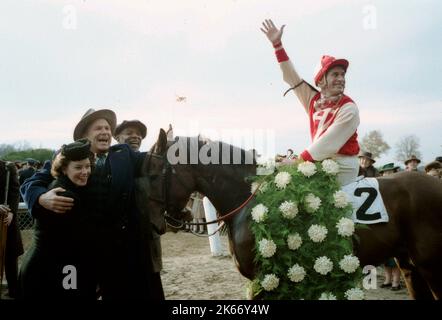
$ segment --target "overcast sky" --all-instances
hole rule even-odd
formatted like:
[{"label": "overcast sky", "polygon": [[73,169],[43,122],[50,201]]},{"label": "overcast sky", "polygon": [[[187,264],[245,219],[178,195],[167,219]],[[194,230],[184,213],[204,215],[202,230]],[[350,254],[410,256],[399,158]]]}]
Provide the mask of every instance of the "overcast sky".
[{"label": "overcast sky", "polygon": [[[71,141],[73,129],[88,108],[110,108],[117,113],[118,121],[138,118],[149,127],[149,135],[142,147],[147,150],[156,139],[160,127],[166,128],[170,122],[175,126],[175,134],[194,135],[201,131],[211,138],[231,136],[267,137],[262,152],[275,148],[275,152],[284,153],[289,146],[299,153],[310,143],[307,115],[293,94],[281,96],[288,86],[284,83],[271,46],[259,29],[262,19],[272,18],[277,25],[286,24],[283,40],[285,47],[297,70],[307,81],[312,82],[314,69],[323,53],[347,58],[350,62],[347,77],[346,93],[355,100],[360,110],[361,122],[358,132],[361,138],[370,130],[379,129],[392,148],[401,137],[412,134],[419,136],[424,163],[442,154],[440,131],[442,120],[442,34],[442,1],[353,1],[325,0],[306,1],[202,0],[73,0],[69,1],[55,0],[1,0],[0,5],[0,73],[1,143],[14,143],[25,140],[37,147],[57,148],[62,144]],[[377,163],[393,161],[393,149]]]}]

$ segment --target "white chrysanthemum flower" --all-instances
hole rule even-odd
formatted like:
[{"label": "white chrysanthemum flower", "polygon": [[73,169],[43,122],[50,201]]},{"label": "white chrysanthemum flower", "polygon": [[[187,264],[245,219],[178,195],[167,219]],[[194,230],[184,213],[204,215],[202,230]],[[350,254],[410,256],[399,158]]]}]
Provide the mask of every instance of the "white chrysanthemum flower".
[{"label": "white chrysanthemum flower", "polygon": [[268,183],[264,181],[264,182],[261,183],[257,182],[253,182],[251,185],[251,192],[253,195],[257,189],[259,185],[259,192],[264,193],[268,188]]},{"label": "white chrysanthemum flower", "polygon": [[282,171],[283,172],[279,172],[275,177],[275,180],[274,180],[277,187],[277,188],[282,189],[284,189],[291,181],[291,176],[288,172]]},{"label": "white chrysanthemum flower", "polygon": [[353,235],[353,234],[355,230],[354,222],[351,219],[347,218],[341,218],[336,225],[336,227],[338,230],[338,234],[345,237]]},{"label": "white chrysanthemum flower", "polygon": [[271,291],[277,288],[279,284],[279,278],[274,274],[267,274],[261,282],[261,285],[265,291]]},{"label": "white chrysanthemum flower", "polygon": [[359,260],[356,256],[352,255],[345,255],[343,259],[341,261],[340,259],[339,265],[342,270],[347,273],[354,273],[360,265],[360,261]]},{"label": "white chrysanthemum flower", "polygon": [[364,293],[361,289],[357,288],[354,288],[347,290],[344,295],[346,296],[348,300],[363,300],[364,298]]},{"label": "white chrysanthemum flower", "polygon": [[329,292],[324,292],[324,294],[323,292],[319,298],[319,300],[337,300],[336,296],[333,294]]},{"label": "white chrysanthemum flower", "polygon": [[267,218],[268,208],[262,204],[258,204],[253,208],[251,213],[252,215],[252,219],[258,223],[262,222],[263,221]]},{"label": "white chrysanthemum flower", "polygon": [[270,239],[271,240],[265,239],[261,239],[258,244],[260,253],[264,258],[268,258],[273,256],[275,254],[276,250],[276,244]]},{"label": "white chrysanthemum flower", "polygon": [[306,273],[305,269],[297,264],[294,264],[288,271],[288,276],[292,282],[299,282],[303,280],[306,274]]},{"label": "white chrysanthemum flower", "polygon": [[321,204],[321,199],[313,194],[311,193],[310,193],[306,196],[305,200],[305,204],[306,204],[305,208],[307,212],[312,213],[313,213],[318,210]]},{"label": "white chrysanthemum flower", "polygon": [[338,163],[330,159],[325,159],[327,160],[322,161],[322,167],[323,171],[327,173],[327,174],[336,175],[340,170]]},{"label": "white chrysanthemum flower", "polygon": [[300,235],[297,233],[295,234],[290,234],[287,238],[287,243],[290,250],[296,250],[300,247],[302,243],[302,239]]},{"label": "white chrysanthemum flower", "polygon": [[314,267],[315,271],[323,275],[325,275],[333,270],[333,263],[328,257],[324,256],[317,258],[315,261]]},{"label": "white chrysanthemum flower", "polygon": [[310,238],[313,242],[322,242],[326,238],[328,231],[326,227],[319,225],[315,225],[317,224],[313,225],[308,229],[308,234]]},{"label": "white chrysanthemum flower", "polygon": [[334,200],[334,206],[337,208],[343,208],[347,206],[349,202],[348,196],[346,192],[342,191],[336,191],[333,196]]},{"label": "white chrysanthemum flower", "polygon": [[293,219],[298,213],[298,209],[297,204],[291,201],[284,201],[279,207],[279,209],[282,213],[283,217],[287,219]]},{"label": "white chrysanthemum flower", "polygon": [[306,162],[300,163],[298,166],[297,170],[303,174],[304,176],[309,177],[315,174],[316,172],[316,167],[314,163],[307,161]]}]

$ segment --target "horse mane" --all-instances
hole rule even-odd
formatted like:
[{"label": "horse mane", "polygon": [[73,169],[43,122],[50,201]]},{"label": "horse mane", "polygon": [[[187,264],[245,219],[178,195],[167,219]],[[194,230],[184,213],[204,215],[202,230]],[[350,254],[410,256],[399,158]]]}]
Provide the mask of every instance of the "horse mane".
[{"label": "horse mane", "polygon": [[[245,150],[239,147],[220,141],[211,141],[210,139],[204,138],[200,135],[197,136],[189,137],[182,136],[176,137],[174,141],[168,143],[168,147],[173,144],[179,141],[185,141],[187,153],[186,158],[188,163],[202,165],[208,163],[202,163],[200,157],[198,157],[198,163],[191,163],[191,158],[190,153],[193,151],[197,151],[199,156],[202,148],[207,148],[207,156],[211,158],[210,164],[228,165],[226,164],[235,165],[256,165],[256,152],[254,149],[250,150]],[[215,154],[212,158],[212,151],[218,152],[218,158]],[[197,150],[192,150],[192,146],[197,146]],[[212,162],[214,159],[215,163]]]}]

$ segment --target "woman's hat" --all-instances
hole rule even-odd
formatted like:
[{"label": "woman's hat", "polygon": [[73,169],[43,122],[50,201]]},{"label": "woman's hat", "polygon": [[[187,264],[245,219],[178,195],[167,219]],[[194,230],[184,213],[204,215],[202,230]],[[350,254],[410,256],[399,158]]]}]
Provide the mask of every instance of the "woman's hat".
[{"label": "woman's hat", "polygon": [[372,153],[368,152],[361,152],[358,157],[360,158],[363,157],[367,158],[373,162],[371,163],[373,163],[377,162],[372,158]]},{"label": "woman's hat", "polygon": [[99,110],[89,109],[83,116],[79,122],[75,127],[73,137],[75,141],[79,139],[84,138],[84,134],[91,123],[98,119],[105,119],[109,124],[111,128],[112,133],[114,132],[116,125],[116,115],[112,110],[104,109]]},{"label": "woman's hat", "polygon": [[146,127],[141,121],[137,120],[128,120],[130,121],[125,120],[115,128],[114,138],[116,138],[125,128],[130,127],[135,127],[139,129],[141,134],[143,140],[146,137],[147,133],[147,129]]},{"label": "woman's hat", "polygon": [[388,163],[381,167],[381,169],[379,169],[380,174],[381,173],[385,171],[396,170],[397,170],[401,167],[397,166],[395,166],[394,163]]},{"label": "woman's hat", "polygon": [[349,65],[349,64],[348,60],[344,59],[337,59],[334,57],[326,55],[324,55],[321,60],[319,71],[317,72],[315,78],[314,76],[315,84],[317,85],[325,74],[326,74],[328,70],[335,66],[339,66],[338,65],[343,67],[346,72]]},{"label": "woman's hat", "polygon": [[414,160],[418,162],[416,163],[420,163],[422,161],[419,159],[414,155],[413,155],[403,163],[405,164],[406,166],[409,162]]},{"label": "woman's hat", "polygon": [[85,159],[90,157],[91,153],[92,153],[90,149],[91,144],[89,140],[87,139],[81,139],[72,143],[65,145],[62,146],[61,150],[61,154],[66,157],[66,159],[73,161],[77,161]]}]

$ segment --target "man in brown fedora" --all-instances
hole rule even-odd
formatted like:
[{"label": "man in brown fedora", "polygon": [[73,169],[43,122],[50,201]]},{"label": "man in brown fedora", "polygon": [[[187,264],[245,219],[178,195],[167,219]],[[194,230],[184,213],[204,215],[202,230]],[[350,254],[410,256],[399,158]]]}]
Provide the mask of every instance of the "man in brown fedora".
[{"label": "man in brown fedora", "polygon": [[145,125],[141,121],[137,120],[125,120],[115,128],[114,137],[120,144],[127,143],[135,152],[139,151],[142,141],[146,137],[147,133],[147,129]]},{"label": "man in brown fedora", "polygon": [[404,163],[406,167],[406,171],[418,171],[418,164],[422,161],[419,159],[414,155],[413,155],[408,159],[407,159]]},{"label": "man in brown fedora", "polygon": [[[127,144],[119,144],[111,147],[112,136],[116,126],[116,116],[114,112],[106,109],[98,110],[89,109],[74,128],[73,139],[86,138],[91,142],[91,151],[96,154],[96,163],[83,198],[87,213],[87,220],[81,233],[90,239],[90,256],[93,279],[100,287],[103,300],[128,299],[164,299],[164,295],[159,274],[152,271],[151,251],[152,231],[148,215],[140,214],[135,201],[135,179],[139,174],[145,154],[133,152]],[[72,199],[56,195],[62,190],[56,188],[48,192],[45,186],[53,179],[50,173],[44,170],[37,173],[22,186],[21,192],[32,213],[33,208],[39,205],[49,210],[62,214],[69,210],[72,206]]]},{"label": "man in brown fedora", "polygon": [[359,155],[359,176],[370,177],[375,177],[379,176],[379,172],[377,170],[373,165],[376,161],[372,158],[372,153],[368,152],[361,152]]}]

